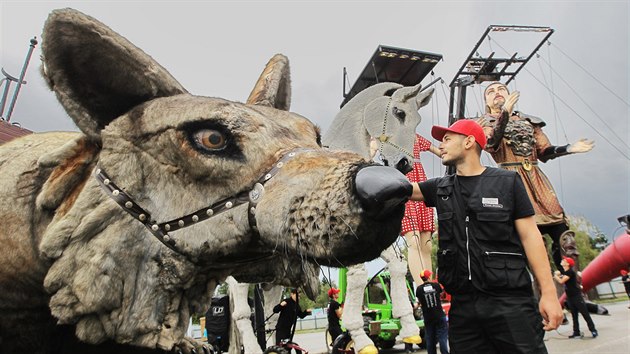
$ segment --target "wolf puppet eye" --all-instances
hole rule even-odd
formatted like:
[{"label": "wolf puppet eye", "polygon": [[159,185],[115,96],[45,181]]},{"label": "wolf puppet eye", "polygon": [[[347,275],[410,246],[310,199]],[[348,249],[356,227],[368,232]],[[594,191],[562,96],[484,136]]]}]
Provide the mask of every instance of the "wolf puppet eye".
[{"label": "wolf puppet eye", "polygon": [[203,129],[198,131],[193,134],[193,138],[196,144],[200,147],[205,149],[214,151],[221,150],[225,148],[227,144],[227,139],[225,135],[221,132],[217,130],[211,129]]}]

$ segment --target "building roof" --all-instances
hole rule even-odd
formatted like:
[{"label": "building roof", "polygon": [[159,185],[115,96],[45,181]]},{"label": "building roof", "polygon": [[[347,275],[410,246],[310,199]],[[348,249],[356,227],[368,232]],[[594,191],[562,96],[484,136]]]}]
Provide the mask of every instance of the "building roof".
[{"label": "building roof", "polygon": [[7,142],[15,138],[26,135],[32,133],[32,131],[23,128],[18,125],[7,122],[3,119],[0,119],[0,144]]}]

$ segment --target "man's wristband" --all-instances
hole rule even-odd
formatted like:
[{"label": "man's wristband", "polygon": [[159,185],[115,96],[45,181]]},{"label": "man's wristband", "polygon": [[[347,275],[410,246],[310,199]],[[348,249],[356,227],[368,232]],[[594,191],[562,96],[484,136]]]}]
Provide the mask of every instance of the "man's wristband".
[{"label": "man's wristband", "polygon": [[568,150],[568,149],[570,145],[568,143],[567,145],[559,146],[554,146],[554,154],[565,154],[569,153]]}]

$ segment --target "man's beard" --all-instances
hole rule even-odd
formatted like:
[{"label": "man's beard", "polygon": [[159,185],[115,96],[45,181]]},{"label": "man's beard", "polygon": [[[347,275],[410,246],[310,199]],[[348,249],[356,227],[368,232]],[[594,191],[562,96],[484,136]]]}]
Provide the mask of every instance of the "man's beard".
[{"label": "man's beard", "polygon": [[442,164],[445,166],[451,166],[455,167],[456,166],[463,160],[462,157],[456,157],[449,160],[446,160],[442,159]]},{"label": "man's beard", "polygon": [[500,101],[496,103],[495,102],[495,106],[494,104],[496,110],[502,110],[506,102],[505,98],[503,98],[502,101]]}]

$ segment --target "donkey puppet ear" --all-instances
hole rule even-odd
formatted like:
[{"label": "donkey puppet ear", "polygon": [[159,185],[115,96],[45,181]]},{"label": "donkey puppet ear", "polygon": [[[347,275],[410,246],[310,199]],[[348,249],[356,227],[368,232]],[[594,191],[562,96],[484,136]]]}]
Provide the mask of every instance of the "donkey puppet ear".
[{"label": "donkey puppet ear", "polygon": [[52,11],[44,26],[42,47],[43,75],[65,109],[80,129],[93,141],[100,142],[100,131],[111,121],[138,105],[155,98],[171,96],[187,92],[168,72],[153,59],[126,39],[97,20],[78,11],[69,8]]},{"label": "donkey puppet ear", "polygon": [[417,107],[420,108],[428,104],[429,103],[434,92],[434,88],[430,88],[420,92],[416,97]]},{"label": "donkey puppet ear", "polygon": [[276,109],[288,111],[290,107],[291,92],[290,89],[290,75],[289,62],[287,57],[281,54],[275,54],[269,61],[260,76],[254,88],[247,99],[247,104],[261,105],[276,108]]},{"label": "donkey puppet ear", "polygon": [[418,84],[414,86],[406,86],[396,90],[392,96],[392,100],[398,102],[405,102],[411,98],[416,96],[420,90],[421,88],[421,84]]}]

